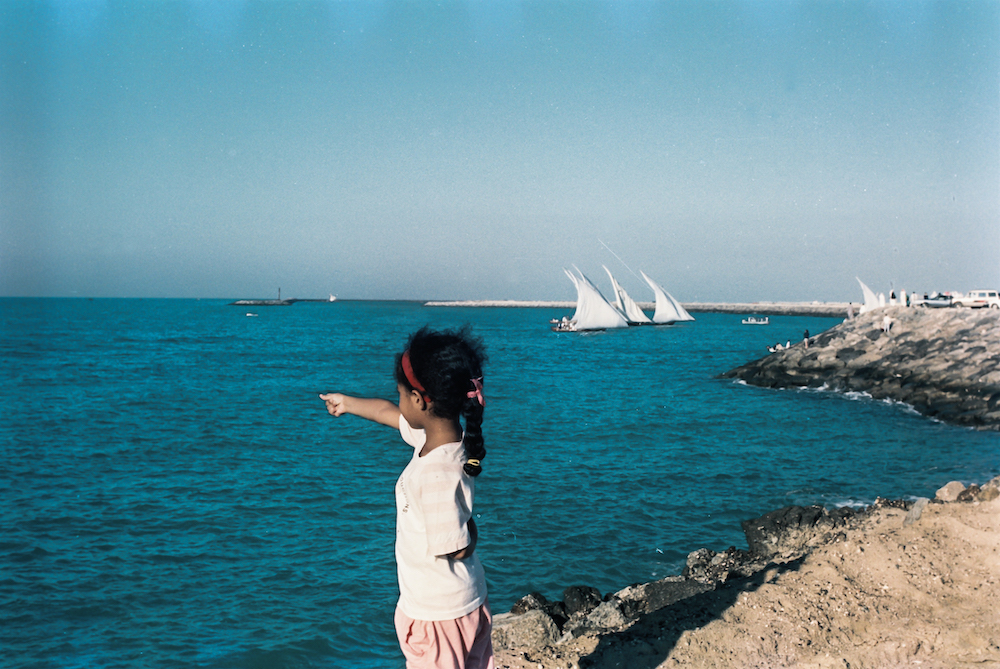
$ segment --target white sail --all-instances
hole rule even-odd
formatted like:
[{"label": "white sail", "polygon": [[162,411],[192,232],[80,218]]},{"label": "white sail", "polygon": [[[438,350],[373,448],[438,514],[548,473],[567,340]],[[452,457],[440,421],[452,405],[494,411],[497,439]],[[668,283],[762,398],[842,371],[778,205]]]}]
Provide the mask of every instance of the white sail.
[{"label": "white sail", "polygon": [[856,279],[860,285],[863,292],[864,300],[864,304],[860,309],[860,313],[864,313],[870,311],[879,307],[878,298],[872,290],[857,277]]},{"label": "white sail", "polygon": [[610,303],[621,313],[627,316],[625,313],[625,308],[619,292],[619,286],[614,278],[606,266],[602,265],[603,268],[608,275],[612,285],[612,292],[615,298],[613,301],[609,300]]},{"label": "white sail", "polygon": [[650,286],[654,292],[655,298],[655,311],[652,320],[655,323],[663,323],[668,324],[681,321],[693,321],[694,319],[681,305],[660,286],[643,272],[639,271],[642,276]]},{"label": "white sail", "polygon": [[576,330],[591,330],[627,327],[628,324],[624,316],[611,305],[589,279],[578,270],[579,277],[564,269],[565,274],[570,277],[577,289],[577,308],[572,319]]},{"label": "white sail", "polygon": [[649,323],[651,320],[617,282],[607,267],[602,265],[611,280],[613,291],[616,297],[615,305],[619,312],[623,313],[628,321],[632,323]]},{"label": "white sail", "polygon": [[674,308],[681,318],[677,320],[685,322],[691,322],[695,320],[671,294],[665,292],[666,296],[673,304]]}]

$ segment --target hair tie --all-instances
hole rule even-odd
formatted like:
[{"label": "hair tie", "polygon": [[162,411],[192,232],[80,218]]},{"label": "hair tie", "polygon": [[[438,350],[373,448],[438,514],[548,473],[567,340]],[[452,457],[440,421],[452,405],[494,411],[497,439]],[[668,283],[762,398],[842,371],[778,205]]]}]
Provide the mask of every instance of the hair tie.
[{"label": "hair tie", "polygon": [[401,357],[401,365],[405,378],[414,389],[420,392],[426,402],[431,401],[423,385],[418,381],[413,370],[412,365],[410,360],[409,349],[406,349]]},{"label": "hair tie", "polygon": [[469,379],[475,388],[467,393],[467,397],[471,399],[473,398],[477,399],[480,405],[484,407],[485,405],[485,400],[483,394],[483,377]]},{"label": "hair tie", "polygon": [[472,465],[474,467],[480,467],[481,469],[481,461],[478,459],[469,459],[467,462],[468,465]]}]

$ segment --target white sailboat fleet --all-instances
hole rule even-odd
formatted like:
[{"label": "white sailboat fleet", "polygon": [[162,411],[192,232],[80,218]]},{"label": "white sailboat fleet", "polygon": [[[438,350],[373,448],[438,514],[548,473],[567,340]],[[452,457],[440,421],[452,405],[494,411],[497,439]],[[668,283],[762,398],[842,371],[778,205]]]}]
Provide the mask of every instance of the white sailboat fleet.
[{"label": "white sailboat fleet", "polygon": [[638,305],[625,291],[615,279],[608,268],[603,266],[611,281],[614,298],[613,302],[606,299],[595,286],[579,269],[574,266],[576,273],[563,269],[577,289],[577,307],[574,316],[552,321],[555,331],[578,331],[599,330],[651,324],[672,324],[677,322],[694,321],[693,317],[668,293],[658,284],[644,273],[640,272],[655,294],[655,309],[652,318],[646,315]]}]

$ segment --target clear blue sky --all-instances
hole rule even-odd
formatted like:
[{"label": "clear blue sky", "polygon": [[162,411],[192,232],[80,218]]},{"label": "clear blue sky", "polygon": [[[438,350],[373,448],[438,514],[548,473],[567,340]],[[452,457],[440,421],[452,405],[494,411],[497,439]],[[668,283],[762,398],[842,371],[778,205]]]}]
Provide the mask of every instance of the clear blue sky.
[{"label": "clear blue sky", "polygon": [[605,263],[636,300],[651,300],[651,292],[621,263],[645,271],[681,300],[862,300],[855,275],[877,291],[1000,288],[1000,1],[975,2],[749,2],[321,2],[0,0],[0,294],[32,296],[265,297],[275,296],[407,299],[573,299],[576,293],[560,268],[575,264],[606,290]]}]

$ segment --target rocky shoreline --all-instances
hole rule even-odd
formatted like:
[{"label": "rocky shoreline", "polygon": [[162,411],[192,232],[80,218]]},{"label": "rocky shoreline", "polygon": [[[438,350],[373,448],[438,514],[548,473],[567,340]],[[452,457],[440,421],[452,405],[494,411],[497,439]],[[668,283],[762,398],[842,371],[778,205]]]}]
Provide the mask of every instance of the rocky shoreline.
[{"label": "rocky shoreline", "polygon": [[[969,623],[987,627],[975,662],[1000,662],[1000,619],[990,613],[1000,602],[1000,537],[997,522],[1000,505],[1000,476],[982,486],[951,482],[938,491],[934,500],[880,501],[862,510],[788,507],[742,523],[749,550],[731,548],[719,553],[703,548],[690,554],[682,574],[650,583],[634,585],[603,597],[593,587],[568,587],[562,601],[552,602],[536,592],[525,596],[507,613],[495,615],[493,637],[497,669],[645,668],[683,666],[797,667],[898,666],[898,659],[915,659],[927,666],[967,666],[963,663],[935,663],[935,659],[952,657],[955,650],[939,638],[936,645],[910,638],[929,634],[925,629],[902,630],[890,649],[879,637],[891,632],[871,631],[873,622],[861,619],[860,627],[871,639],[852,638],[847,627],[862,618],[885,618],[890,628],[900,623],[894,617],[911,615],[912,601],[891,604],[889,589],[916,590],[917,606],[927,607],[964,576],[949,567],[948,550],[985,565],[985,573],[972,575],[972,601],[978,619]],[[938,519],[946,534],[955,530],[955,518],[968,513],[986,518],[986,525],[972,523],[971,538],[960,532],[959,538],[939,538],[945,544],[919,556],[914,545],[936,535]],[[817,592],[790,592],[786,581],[794,581],[814,567],[823,574],[817,583],[814,573],[806,579]],[[903,556],[888,562],[876,548],[916,558],[903,572]],[[869,584],[856,574],[881,570],[889,570]],[[966,613],[957,595],[940,605]],[[798,631],[779,631],[779,620]],[[978,596],[980,586],[990,587],[988,596]],[[972,551],[958,540],[973,543]],[[895,571],[901,583],[890,579]]]},{"label": "rocky shoreline", "polygon": [[[973,310],[957,308],[938,309],[887,307],[862,314],[811,338],[808,347],[802,342],[724,373],[721,377],[740,379],[751,385],[775,388],[813,387],[846,392],[864,392],[876,399],[886,399],[907,403],[924,415],[946,422],[982,430],[1000,430],[1000,311],[989,309]],[[888,318],[888,332],[884,327]]]}]

